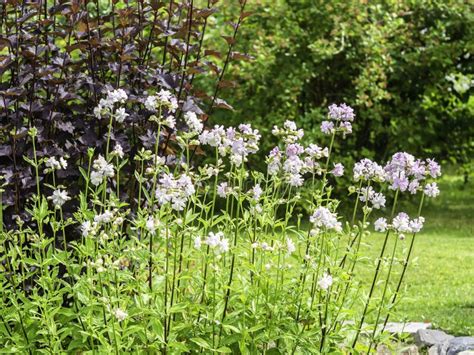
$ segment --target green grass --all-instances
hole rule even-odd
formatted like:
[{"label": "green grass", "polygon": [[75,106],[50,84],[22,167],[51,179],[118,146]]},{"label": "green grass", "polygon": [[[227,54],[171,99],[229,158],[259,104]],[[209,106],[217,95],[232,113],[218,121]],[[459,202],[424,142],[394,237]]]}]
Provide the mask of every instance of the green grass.
[{"label": "green grass", "polygon": [[[432,322],[434,327],[448,332],[455,335],[474,335],[474,183],[464,185],[461,177],[447,176],[440,183],[441,196],[434,200],[429,200],[422,214],[426,219],[425,228],[416,238],[413,256],[414,261],[409,267],[404,284],[406,288],[402,302],[398,305],[397,314],[391,321],[423,321]],[[379,252],[383,237],[379,234],[373,234],[366,239],[370,249],[367,245],[362,252],[372,258]],[[404,207],[413,215],[416,214],[416,207],[408,204]],[[409,238],[403,242],[408,247]],[[367,278],[372,278],[372,273]]]}]

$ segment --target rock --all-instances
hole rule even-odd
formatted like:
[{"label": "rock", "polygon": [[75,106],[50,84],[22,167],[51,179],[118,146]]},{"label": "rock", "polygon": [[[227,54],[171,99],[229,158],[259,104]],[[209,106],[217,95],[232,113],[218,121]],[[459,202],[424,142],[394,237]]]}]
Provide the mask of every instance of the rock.
[{"label": "rock", "polygon": [[385,330],[386,331],[393,334],[400,334],[407,333],[413,335],[419,330],[422,329],[426,329],[431,328],[431,323],[414,322],[402,323],[395,323],[391,322],[393,323],[387,323]]},{"label": "rock", "polygon": [[414,340],[417,346],[422,347],[431,347],[435,345],[440,345],[447,341],[448,341],[454,338],[454,336],[446,334],[445,332],[439,330],[423,329],[419,329],[414,335]]},{"label": "rock", "polygon": [[469,351],[469,350],[474,351],[474,337],[457,337],[443,343],[440,355],[457,355],[462,352]]},{"label": "rock", "polygon": [[410,345],[412,346],[405,347],[401,349],[398,349],[400,350],[396,352],[399,354],[404,355],[419,355],[419,353],[418,349],[416,345]]},{"label": "rock", "polygon": [[393,352],[384,344],[380,344],[377,346],[376,353],[378,355],[391,355]]},{"label": "rock", "polygon": [[466,350],[468,351],[463,351],[457,354],[460,355],[474,355],[474,351],[470,350]]}]

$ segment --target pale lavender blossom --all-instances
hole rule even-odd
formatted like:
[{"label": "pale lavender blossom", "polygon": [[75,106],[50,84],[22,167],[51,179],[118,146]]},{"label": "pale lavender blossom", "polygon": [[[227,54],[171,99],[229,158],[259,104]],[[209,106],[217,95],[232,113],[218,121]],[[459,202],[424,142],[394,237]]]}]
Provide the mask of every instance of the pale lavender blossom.
[{"label": "pale lavender blossom", "polygon": [[424,192],[428,197],[432,197],[433,198],[438,196],[440,192],[436,182],[434,182],[427,184],[424,188]]},{"label": "pale lavender blossom", "polygon": [[418,180],[414,180],[409,183],[408,190],[411,194],[416,194],[420,186],[420,184]]},{"label": "pale lavender blossom", "polygon": [[318,282],[318,286],[323,290],[328,290],[333,283],[333,279],[332,276],[326,273],[324,273],[322,277]]},{"label": "pale lavender blossom", "polygon": [[339,129],[343,132],[344,135],[353,133],[352,132],[352,125],[351,123],[346,121],[347,122],[341,122]]},{"label": "pale lavender blossom", "polygon": [[286,148],[286,153],[287,157],[292,157],[297,156],[303,153],[304,151],[304,149],[300,144],[296,143],[291,143],[293,144],[289,144]]},{"label": "pale lavender blossom", "polygon": [[392,224],[392,226],[397,232],[402,233],[410,232],[411,230],[410,225],[410,221],[409,217],[406,213],[402,212],[401,212],[393,219]]},{"label": "pale lavender blossom", "polygon": [[289,185],[295,187],[299,187],[303,185],[304,181],[303,177],[298,173],[291,173],[286,178]]},{"label": "pale lavender blossom", "polygon": [[227,182],[221,182],[217,187],[217,195],[222,198],[226,198],[227,196],[231,191],[230,187],[229,187]]},{"label": "pale lavender blossom", "polygon": [[334,164],[334,168],[331,171],[331,175],[332,173],[335,177],[339,177],[343,176],[344,172],[344,166],[340,163],[336,163],[338,164]]},{"label": "pale lavender blossom", "polygon": [[261,188],[260,184],[256,184],[252,189],[251,191],[252,197],[254,201],[258,201],[260,198],[263,192],[262,188]]},{"label": "pale lavender blossom", "polygon": [[354,181],[358,182],[360,180],[364,181],[368,181],[372,180],[374,181],[381,182],[385,180],[385,174],[384,169],[380,165],[374,162],[369,159],[365,158],[355,164],[353,170],[353,175]]},{"label": "pale lavender blossom", "polygon": [[355,116],[354,110],[351,107],[344,103],[343,103],[339,105],[339,106],[335,104],[332,104],[328,107],[329,111],[329,116],[332,120],[341,121],[348,121],[350,122],[354,120]]},{"label": "pale lavender blossom", "polygon": [[429,173],[432,178],[436,178],[440,176],[441,176],[441,168],[439,164],[433,159],[427,159],[427,161]]},{"label": "pale lavender blossom", "polygon": [[371,198],[370,201],[372,205],[373,208],[378,209],[385,207],[386,201],[386,200],[385,196],[381,193],[374,193]]},{"label": "pale lavender blossom", "polygon": [[309,145],[305,150],[306,154],[310,157],[314,159],[328,158],[329,152],[328,147],[322,148],[315,144],[309,144]]},{"label": "pale lavender blossom", "polygon": [[420,232],[423,227],[425,220],[423,217],[419,217],[417,218],[412,220],[409,224],[410,230],[412,233],[416,233]]},{"label": "pale lavender blossom", "polygon": [[332,229],[338,232],[342,231],[342,224],[337,219],[336,213],[331,212],[328,208],[324,207],[318,207],[310,217],[310,221],[315,227],[319,228],[323,227],[327,229]]},{"label": "pale lavender blossom", "polygon": [[386,218],[380,217],[382,218],[378,218],[374,223],[374,227],[375,231],[381,232],[385,232],[387,230],[388,226]]},{"label": "pale lavender blossom", "polygon": [[409,181],[408,178],[401,173],[399,177],[394,177],[391,184],[390,188],[394,190],[399,190],[402,192],[406,191],[407,190],[409,185]]},{"label": "pale lavender blossom", "polygon": [[329,135],[330,134],[331,134],[334,128],[334,123],[330,121],[323,121],[321,124],[321,128],[320,126],[322,133]]}]

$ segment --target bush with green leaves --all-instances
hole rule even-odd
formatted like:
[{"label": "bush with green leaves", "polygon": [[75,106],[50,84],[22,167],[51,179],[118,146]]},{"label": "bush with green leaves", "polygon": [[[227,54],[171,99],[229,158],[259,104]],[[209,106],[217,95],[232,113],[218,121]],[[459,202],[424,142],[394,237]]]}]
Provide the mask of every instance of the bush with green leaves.
[{"label": "bush with green leaves", "polygon": [[[344,104],[331,106],[322,127],[327,137],[323,146],[304,142],[304,133],[292,120],[272,129],[280,143],[267,153],[264,173],[247,168],[250,161],[258,158],[261,134],[247,123],[232,127],[203,128],[202,116],[191,111],[184,115],[186,126],[176,131],[177,155],[160,156],[158,139],[151,150],[140,146],[135,158],[137,168],[131,177],[139,187],[135,205],[123,200],[120,192],[127,182],[122,169],[128,160],[119,144],[111,144],[114,125],[123,125],[123,110],[129,99],[123,89],[109,91],[94,111],[97,119],[109,122],[104,155],[90,148],[85,162],[68,160],[60,156],[38,157],[36,149],[38,132],[34,127],[29,130],[29,144],[33,153],[25,159],[35,171],[35,193],[28,206],[29,220],[16,219],[16,228],[7,229],[1,224],[0,238],[1,274],[0,340],[4,350],[13,352],[46,353],[76,352],[137,353],[318,353],[371,352],[378,343],[389,339],[383,330],[398,301],[415,240],[423,225],[421,211],[425,197],[436,197],[439,191],[434,181],[440,174],[440,166],[433,160],[420,160],[405,152],[396,153],[384,166],[365,158],[357,162],[350,172],[335,158],[343,152],[335,151],[335,142],[349,133],[357,120],[351,107]],[[176,108],[176,96],[162,88],[157,94],[142,99],[152,113],[148,119],[159,135],[175,123],[169,116]],[[359,255],[359,249],[372,229],[383,233],[384,242],[378,258],[369,261]],[[55,179],[69,164],[79,169],[84,187],[76,196]],[[346,171],[354,181],[345,200],[336,200],[333,196],[335,183]],[[399,210],[400,202],[407,194],[419,197],[419,214],[411,217]],[[294,207],[302,197],[300,190],[305,185],[309,190],[309,216],[295,213]],[[198,148],[210,156],[207,164],[197,164],[190,159]],[[365,281],[355,272],[359,263],[372,272],[371,282]],[[352,218],[345,220],[336,212],[343,204],[352,205]],[[67,216],[62,212],[68,204],[79,206],[73,215]],[[40,178],[42,172],[51,177],[52,184],[44,184]]]},{"label": "bush with green leaves", "polygon": [[[425,157],[433,155],[451,163],[469,166],[474,155],[473,137],[474,133],[473,67],[474,33],[472,5],[468,2],[452,0],[376,1],[346,1],[272,0],[253,3],[251,10],[255,12],[241,33],[240,45],[255,57],[254,61],[243,66],[231,68],[230,73],[234,73],[239,87],[223,97],[235,108],[235,115],[222,114],[218,122],[237,124],[244,116],[263,132],[269,132],[273,124],[282,124],[286,119],[297,120],[306,133],[316,140],[321,138],[318,125],[326,113],[321,108],[333,102],[346,102],[358,110],[358,125],[354,127],[354,134],[342,145],[347,153],[347,161],[355,161],[359,152],[372,159],[385,160],[396,151],[403,150]],[[269,149],[274,141],[264,142]]]}]

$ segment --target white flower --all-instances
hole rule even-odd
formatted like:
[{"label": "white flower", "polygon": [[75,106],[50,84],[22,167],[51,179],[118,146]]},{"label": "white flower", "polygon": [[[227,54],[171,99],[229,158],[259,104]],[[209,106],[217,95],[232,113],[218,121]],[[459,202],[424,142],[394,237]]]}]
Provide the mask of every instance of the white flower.
[{"label": "white flower", "polygon": [[172,129],[174,129],[176,124],[176,121],[174,117],[170,115],[169,116],[168,115],[164,121],[163,120],[163,125],[164,125]]},{"label": "white flower", "polygon": [[219,245],[220,239],[220,234],[221,232],[216,233],[210,232],[208,236],[205,241],[205,245],[206,243],[210,248],[214,248]]},{"label": "white flower", "polygon": [[397,232],[402,233],[410,232],[411,231],[410,226],[410,222],[409,218],[407,214],[403,212],[401,212],[393,219],[392,224],[393,227]]},{"label": "white flower", "polygon": [[157,106],[157,99],[159,99],[155,96],[148,96],[146,99],[144,104],[146,109],[150,111],[155,111]]},{"label": "white flower", "polygon": [[338,232],[342,231],[342,223],[337,221],[337,215],[325,207],[318,207],[310,218],[310,222],[316,227],[324,227],[328,229],[332,229]]},{"label": "white flower", "polygon": [[332,276],[326,273],[324,273],[322,277],[318,282],[318,286],[322,289],[324,290],[328,290],[331,285],[333,284],[333,280]]},{"label": "white flower", "polygon": [[334,167],[332,171],[331,172],[335,177],[339,177],[343,176],[344,172],[344,166],[340,163],[336,163],[338,164],[334,164]]},{"label": "white flower", "polygon": [[224,253],[222,252],[227,252],[229,249],[229,240],[225,238],[223,238],[220,240],[219,247],[219,252]]},{"label": "white flower", "polygon": [[45,163],[46,167],[54,171],[55,170],[67,169],[67,161],[62,157],[59,158],[59,162],[55,157],[51,157],[47,159]]},{"label": "white flower", "polygon": [[92,171],[94,172],[91,172],[90,180],[93,185],[96,186],[97,186],[102,183],[103,179],[103,175],[96,171]]},{"label": "white flower", "polygon": [[92,230],[92,223],[89,221],[84,221],[81,225],[81,232],[83,237],[87,237],[90,233]]},{"label": "white flower", "polygon": [[289,185],[295,187],[299,187],[303,185],[304,181],[303,177],[298,173],[288,174],[287,180]]},{"label": "white flower", "polygon": [[257,201],[259,200],[263,192],[262,187],[261,189],[260,184],[256,184],[252,189],[251,192],[252,195],[254,200]]},{"label": "white flower", "polygon": [[118,108],[115,113],[115,117],[117,122],[122,123],[129,115],[125,110],[124,108]]},{"label": "white flower", "polygon": [[197,134],[201,133],[203,129],[203,125],[201,121],[202,120],[199,120],[196,114],[196,113],[189,111],[191,112],[186,112],[184,115],[184,119],[191,133],[197,133]]},{"label": "white flower", "polygon": [[438,187],[436,183],[434,182],[426,185],[424,189],[424,193],[429,197],[433,197],[433,198],[438,196],[440,192]]},{"label": "white flower", "polygon": [[296,250],[296,247],[293,241],[289,238],[287,238],[286,241],[287,247],[287,251],[290,256],[293,252],[297,251]]},{"label": "white flower", "polygon": [[218,196],[222,198],[226,198],[227,196],[230,192],[230,187],[228,187],[228,183],[226,182],[221,182],[217,187],[217,192]]},{"label": "white flower", "polygon": [[387,228],[387,222],[386,218],[378,218],[374,223],[374,227],[375,231],[381,232],[385,232]]},{"label": "white flower", "polygon": [[99,155],[97,159],[94,161],[93,166],[94,170],[91,174],[91,183],[96,186],[100,184],[103,181],[104,177],[113,177],[114,175],[114,168],[112,164],[108,163],[106,159],[101,155]]},{"label": "white flower", "polygon": [[107,210],[104,213],[97,215],[94,217],[94,222],[96,222],[98,224],[105,223],[109,223],[111,222],[113,218],[113,214],[111,211]]},{"label": "white flower", "polygon": [[373,208],[379,209],[385,207],[386,200],[385,196],[381,193],[374,193],[372,196],[371,200],[370,200],[373,206]]},{"label": "white flower", "polygon": [[67,167],[67,161],[62,157],[60,157],[59,163],[62,169],[66,169]]},{"label": "white flower", "polygon": [[112,153],[118,157],[121,158],[125,157],[124,156],[124,154],[122,146],[118,143],[117,142]]},{"label": "white flower", "polygon": [[154,217],[151,216],[147,219],[146,224],[146,228],[150,234],[155,235],[159,223],[158,222]]},{"label": "white flower", "polygon": [[125,311],[119,308],[118,308],[114,310],[114,315],[119,322],[120,322],[124,320],[128,317],[128,313]]},{"label": "white flower", "polygon": [[60,208],[66,202],[71,199],[66,191],[60,189],[56,189],[53,193],[52,196],[48,197],[48,199],[52,200],[53,204],[54,204],[55,208]]},{"label": "white flower", "polygon": [[423,227],[424,221],[425,221],[424,217],[420,217],[415,219],[414,219],[409,223],[410,229],[412,233],[416,233],[420,232]]},{"label": "white flower", "polygon": [[118,90],[114,90],[108,93],[107,98],[107,100],[111,102],[112,103],[125,103],[128,97],[126,93],[123,89],[116,89]]},{"label": "white flower", "polygon": [[216,249],[218,253],[227,252],[229,249],[229,243],[228,239],[224,238],[224,236],[223,232],[218,232],[216,233],[210,232],[207,237],[205,241],[205,245],[206,244],[212,249]]},{"label": "white flower", "polygon": [[202,244],[202,241],[200,236],[198,236],[194,238],[194,248],[196,249],[200,249]]}]

